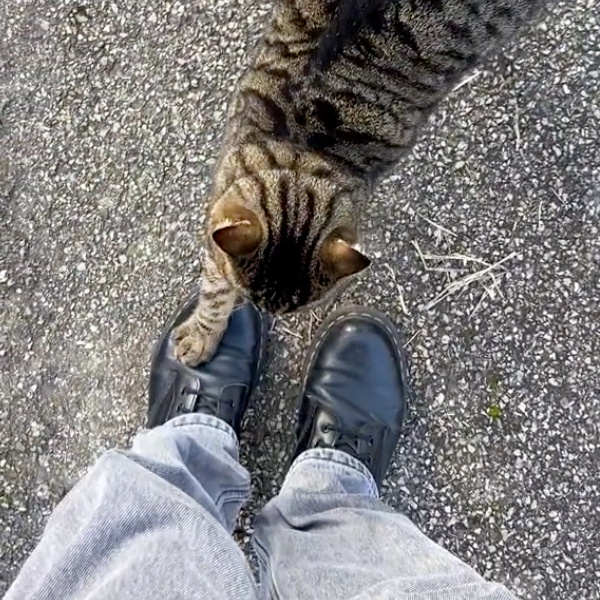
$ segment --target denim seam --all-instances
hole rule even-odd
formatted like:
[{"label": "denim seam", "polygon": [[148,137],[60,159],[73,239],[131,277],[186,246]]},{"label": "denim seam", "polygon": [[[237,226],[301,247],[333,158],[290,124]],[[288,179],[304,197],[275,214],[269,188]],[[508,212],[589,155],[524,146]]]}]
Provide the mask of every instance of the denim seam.
[{"label": "denim seam", "polygon": [[223,505],[232,502],[245,502],[247,499],[249,490],[241,490],[229,490],[224,492],[213,501],[215,505],[219,511],[222,509]]}]

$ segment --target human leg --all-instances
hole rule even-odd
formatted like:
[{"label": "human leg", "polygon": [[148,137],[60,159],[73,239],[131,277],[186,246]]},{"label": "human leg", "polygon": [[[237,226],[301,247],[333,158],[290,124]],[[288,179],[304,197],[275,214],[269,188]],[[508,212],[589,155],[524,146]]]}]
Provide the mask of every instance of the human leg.
[{"label": "human leg", "polygon": [[172,343],[168,334],[194,303],[189,300],[167,326],[153,360],[148,425],[151,429],[137,435],[129,452],[112,451],[104,455],[58,506],[50,518],[42,538],[8,593],[7,600],[42,599],[54,600],[127,598],[144,600],[173,598],[250,599],[256,598],[256,585],[241,552],[230,536],[238,510],[249,491],[249,474],[238,464],[238,442],[235,434],[260,369],[265,339],[264,321],[256,310],[247,305],[235,313],[213,360],[195,369],[189,369],[172,359]]},{"label": "human leg", "polygon": [[457,558],[430,540],[404,516],[392,510],[378,499],[378,487],[387,469],[398,440],[407,398],[407,377],[401,341],[393,324],[380,313],[360,308],[349,308],[333,316],[318,333],[306,370],[300,408],[298,445],[295,460],[277,497],[267,504],[256,520],[255,541],[261,564],[261,580],[266,594],[285,600],[315,599],[382,598],[399,599],[421,597],[450,600],[469,599],[507,600],[514,598],[504,587],[486,581]]}]

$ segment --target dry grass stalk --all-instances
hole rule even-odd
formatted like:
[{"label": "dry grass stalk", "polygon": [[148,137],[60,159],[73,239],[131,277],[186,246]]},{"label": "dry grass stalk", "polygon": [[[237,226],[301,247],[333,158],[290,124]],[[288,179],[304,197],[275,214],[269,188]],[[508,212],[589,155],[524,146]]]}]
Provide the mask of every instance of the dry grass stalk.
[{"label": "dry grass stalk", "polygon": [[293,331],[288,328],[281,326],[279,330],[289,335],[298,339],[303,340],[303,336],[298,333]]},{"label": "dry grass stalk", "polygon": [[[426,307],[427,311],[432,308],[445,299],[454,294],[459,294],[464,292],[470,286],[475,283],[478,283],[484,287],[484,292],[478,304],[472,314],[479,308],[483,299],[486,295],[493,299],[496,292],[501,295],[499,283],[495,272],[504,264],[515,257],[518,253],[514,252],[494,264],[488,264],[482,269],[451,281],[440,294],[433,299]],[[475,259],[470,259],[474,262],[481,262]],[[485,285],[491,282],[491,285]],[[471,257],[464,257],[468,259]]]},{"label": "dry grass stalk", "polygon": [[[447,284],[443,291],[427,304],[425,308],[429,310],[451,295],[464,293],[470,286],[476,283],[481,285],[485,289],[471,316],[479,309],[486,296],[493,299],[498,295],[503,296],[500,288],[498,274],[499,268],[518,254],[514,252],[493,264],[484,260],[462,254],[456,253],[444,256],[435,254],[423,253],[418,243],[413,239],[412,243],[426,271],[431,272],[440,272],[445,274],[447,278]],[[454,278],[457,274],[468,270],[468,264],[475,264],[484,267],[476,271],[468,273],[458,279]]]},{"label": "dry grass stalk", "polygon": [[457,237],[457,234],[449,229],[418,213],[416,213],[419,218],[426,222],[437,230],[448,235],[452,237]]},{"label": "dry grass stalk", "polygon": [[392,268],[388,263],[384,263],[383,265],[389,272],[393,282],[397,290],[398,294],[398,298],[401,310],[405,315],[410,316],[410,313],[407,306],[405,301],[403,292],[401,287],[397,280],[395,272]]}]

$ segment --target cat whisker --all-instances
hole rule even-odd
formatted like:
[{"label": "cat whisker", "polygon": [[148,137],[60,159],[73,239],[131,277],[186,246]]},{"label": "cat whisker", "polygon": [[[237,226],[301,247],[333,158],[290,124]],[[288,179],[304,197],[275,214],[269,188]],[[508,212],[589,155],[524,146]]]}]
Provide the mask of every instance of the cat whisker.
[{"label": "cat whisker", "polygon": [[477,70],[470,75],[466,77],[454,87],[451,91],[451,94],[455,92],[466,85],[467,85],[482,74],[484,72],[480,70]]}]

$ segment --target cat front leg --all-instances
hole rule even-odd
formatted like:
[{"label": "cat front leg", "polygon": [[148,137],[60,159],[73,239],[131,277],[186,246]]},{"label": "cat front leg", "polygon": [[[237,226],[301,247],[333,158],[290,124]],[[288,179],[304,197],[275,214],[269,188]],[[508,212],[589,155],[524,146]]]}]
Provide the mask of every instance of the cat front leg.
[{"label": "cat front leg", "polygon": [[229,280],[222,274],[213,258],[206,253],[200,284],[200,290],[198,303],[194,311],[186,321],[174,329],[172,336],[175,343],[175,357],[188,366],[195,366],[210,359],[214,352],[227,326],[228,320],[238,297],[238,292]]}]

